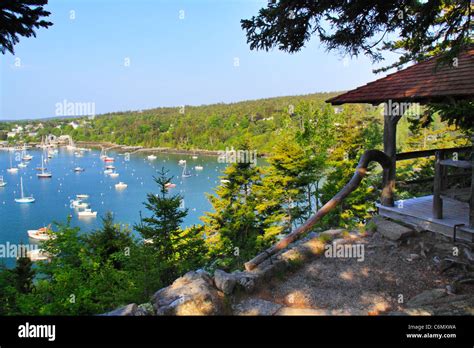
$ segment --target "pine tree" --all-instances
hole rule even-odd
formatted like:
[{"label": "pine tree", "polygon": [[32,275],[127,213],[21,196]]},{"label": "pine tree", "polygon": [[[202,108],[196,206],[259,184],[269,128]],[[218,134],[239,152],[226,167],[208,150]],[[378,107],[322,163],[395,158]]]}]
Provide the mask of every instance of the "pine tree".
[{"label": "pine tree", "polygon": [[272,156],[267,159],[270,165],[267,169],[260,192],[262,199],[258,208],[260,213],[266,216],[266,221],[270,226],[268,230],[275,234],[282,233],[287,233],[310,217],[319,208],[320,194],[319,190],[320,182],[325,176],[328,168],[327,159],[330,148],[335,145],[336,116],[331,108],[313,103],[303,102],[297,105],[292,116],[293,120],[288,128],[287,133],[281,136],[279,143],[274,147]]},{"label": "pine tree", "polygon": [[26,250],[23,245],[21,248],[21,255],[17,260],[15,269],[13,271],[14,276],[15,280],[15,287],[18,292],[24,294],[30,293],[33,288],[33,280],[36,273],[32,267],[32,262],[29,257],[26,256]]},{"label": "pine tree", "polygon": [[[211,258],[216,260],[216,266],[226,269],[234,269],[239,267],[248,259],[262,249],[265,244],[264,222],[257,212],[257,196],[254,189],[261,182],[261,170],[252,163],[246,162],[239,162],[228,166],[224,172],[223,183],[216,190],[216,195],[207,195],[213,207],[213,212],[208,212],[203,218],[206,241],[209,246]],[[250,151],[250,146],[246,143],[238,147],[244,151]]]},{"label": "pine tree", "polygon": [[[125,253],[126,248],[130,248],[133,243],[130,230],[121,228],[119,224],[114,223],[113,213],[107,211],[106,216],[102,218],[102,227],[99,229],[85,236],[85,240],[93,253],[99,257],[102,263],[106,263],[115,253],[121,252]],[[114,265],[118,270],[123,266],[119,259],[114,259]]]},{"label": "pine tree", "polygon": [[167,172],[163,167],[158,177],[153,178],[159,187],[159,194],[153,194],[151,193],[147,195],[147,200],[144,204],[148,210],[153,214],[148,217],[141,217],[140,223],[134,226],[135,230],[140,233],[145,240],[148,248],[153,250],[157,262],[163,270],[163,282],[168,282],[202,262],[202,256],[204,252],[204,242],[201,237],[199,229],[193,228],[189,228],[184,230],[180,227],[184,219],[187,215],[188,209],[181,209],[183,197],[177,194],[173,195],[169,195],[167,184],[171,183],[172,177],[167,177]]}]

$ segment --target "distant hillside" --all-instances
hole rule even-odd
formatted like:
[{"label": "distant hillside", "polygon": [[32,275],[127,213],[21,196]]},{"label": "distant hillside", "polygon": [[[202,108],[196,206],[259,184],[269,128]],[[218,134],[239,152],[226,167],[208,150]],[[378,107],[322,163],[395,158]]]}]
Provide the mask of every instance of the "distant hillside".
[{"label": "distant hillside", "polygon": [[[97,141],[112,142],[125,145],[136,145],[148,147],[169,147],[183,149],[200,149],[217,150],[236,145],[244,138],[250,139],[252,144],[255,148],[265,152],[270,151],[275,141],[275,136],[291,122],[298,122],[298,106],[302,103],[310,103],[315,110],[332,109],[325,101],[341,92],[320,93],[297,96],[288,96],[238,102],[226,104],[222,103],[198,106],[170,107],[164,107],[140,111],[133,111],[117,112],[99,115],[92,119],[85,117],[45,119],[27,122],[31,124],[42,124],[44,128],[38,131],[38,137],[48,134],[68,134],[78,141]],[[79,125],[75,128],[69,124],[73,121]],[[27,121],[17,121],[18,125]],[[2,128],[9,129],[3,124]]]}]

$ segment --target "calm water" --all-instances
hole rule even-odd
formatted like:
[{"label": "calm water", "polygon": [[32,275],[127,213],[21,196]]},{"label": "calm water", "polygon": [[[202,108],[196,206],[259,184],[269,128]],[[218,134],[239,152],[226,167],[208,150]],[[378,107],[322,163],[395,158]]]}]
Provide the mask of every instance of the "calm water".
[{"label": "calm water", "polygon": [[[41,163],[42,150],[30,150],[29,152],[33,157],[27,168],[20,169],[16,174],[8,173],[10,151],[0,151],[0,173],[8,184],[0,190],[0,244],[10,243],[29,242],[26,230],[40,228],[54,221],[65,222],[68,215],[72,215],[71,225],[80,227],[82,231],[89,231],[99,227],[101,223],[100,216],[109,211],[113,211],[116,222],[132,225],[139,221],[139,213],[148,214],[142,203],[146,200],[147,193],[158,193],[158,187],[152,178],[164,166],[174,178],[175,188],[170,189],[170,193],[180,193],[184,198],[184,206],[190,209],[182,227],[200,223],[199,217],[212,208],[205,194],[214,192],[214,188],[220,183],[219,177],[226,165],[217,162],[217,157],[201,156],[196,160],[187,155],[157,154],[157,159],[153,161],[148,160],[145,154],[132,154],[127,162],[124,156],[109,151],[108,155],[115,158],[114,166],[120,175],[116,179],[103,174],[106,165],[100,159],[100,151],[85,152],[84,157],[76,158],[73,151],[60,149],[59,154],[50,159],[46,166],[53,174],[52,179],[38,179],[36,169]],[[97,218],[78,218],[76,210],[70,208],[70,203],[76,194],[87,194],[91,197],[87,200],[93,210],[98,212]],[[37,202],[30,204],[18,204],[13,200],[20,196],[20,177],[23,177],[25,196],[33,195]],[[180,159],[187,159],[188,169],[193,175],[187,178],[181,178],[182,166],[177,164]],[[125,190],[116,190],[114,185],[120,181],[129,185]],[[85,171],[77,174],[72,170],[77,166],[83,167]],[[205,167],[202,171],[195,171],[196,164]],[[10,259],[7,264],[15,261]]]}]

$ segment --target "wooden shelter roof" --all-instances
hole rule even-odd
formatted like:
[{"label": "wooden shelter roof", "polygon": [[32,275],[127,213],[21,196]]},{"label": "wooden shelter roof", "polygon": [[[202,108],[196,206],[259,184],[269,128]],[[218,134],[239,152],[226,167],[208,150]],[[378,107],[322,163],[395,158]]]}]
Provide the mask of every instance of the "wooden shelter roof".
[{"label": "wooden shelter roof", "polygon": [[387,102],[390,100],[400,102],[414,102],[418,103],[435,102],[443,102],[451,100],[470,99],[474,99],[474,46],[473,46],[460,53],[457,60],[457,67],[452,64],[437,64],[437,57],[432,58],[386,76],[386,77],[379,79],[330,99],[326,101],[334,105],[339,105],[347,103],[368,103],[376,105]]}]

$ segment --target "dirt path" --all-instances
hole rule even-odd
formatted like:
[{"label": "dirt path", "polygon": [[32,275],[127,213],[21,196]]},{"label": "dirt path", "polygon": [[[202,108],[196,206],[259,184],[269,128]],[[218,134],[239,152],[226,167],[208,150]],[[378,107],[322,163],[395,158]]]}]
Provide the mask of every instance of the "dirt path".
[{"label": "dirt path", "polygon": [[[356,243],[364,243],[364,261],[359,261],[355,258],[330,258],[323,256],[305,264],[294,272],[281,275],[250,296],[245,296],[236,301],[240,303],[253,299],[264,300],[279,305],[274,308],[292,308],[316,310],[313,314],[348,314],[373,315],[391,312],[402,312],[406,310],[408,301],[426,290],[439,289],[448,289],[456,295],[447,295],[443,301],[460,298],[458,295],[468,295],[468,307],[474,303],[474,287],[471,283],[454,286],[454,280],[467,270],[456,266],[444,271],[443,258],[453,254],[453,243],[444,241],[437,241],[431,233],[422,233],[403,242],[392,242],[375,233],[371,236],[357,238]],[[462,310],[474,312],[473,306]],[[295,314],[306,314],[304,311],[295,311]]]}]

